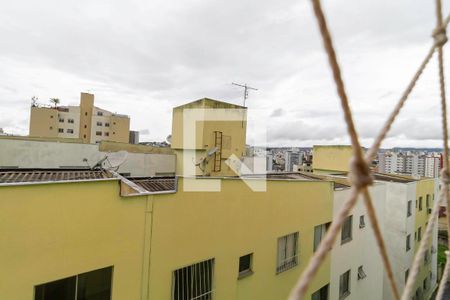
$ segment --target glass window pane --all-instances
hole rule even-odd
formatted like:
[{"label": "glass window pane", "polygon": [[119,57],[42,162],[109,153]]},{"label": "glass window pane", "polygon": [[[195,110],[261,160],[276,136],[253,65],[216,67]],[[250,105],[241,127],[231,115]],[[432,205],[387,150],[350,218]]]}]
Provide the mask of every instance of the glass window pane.
[{"label": "glass window pane", "polygon": [[112,269],[112,266],[107,268],[101,269],[79,275],[78,277],[77,300],[110,300],[111,298]]},{"label": "glass window pane", "polygon": [[63,279],[40,285],[35,287],[35,300],[74,300],[75,296],[75,292],[76,278],[75,276]]}]

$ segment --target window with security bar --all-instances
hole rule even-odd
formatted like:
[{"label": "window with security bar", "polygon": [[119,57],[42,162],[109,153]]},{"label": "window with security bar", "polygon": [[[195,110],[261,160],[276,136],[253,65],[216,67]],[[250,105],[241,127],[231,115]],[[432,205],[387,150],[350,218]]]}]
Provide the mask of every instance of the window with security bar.
[{"label": "window with security bar", "polygon": [[295,232],[278,238],[277,264],[276,271],[277,274],[285,271],[294,267],[298,264],[298,242],[299,232]]},{"label": "window with security bar", "polygon": [[213,297],[213,283],[214,263],[214,259],[210,259],[173,271],[172,300],[211,300]]}]

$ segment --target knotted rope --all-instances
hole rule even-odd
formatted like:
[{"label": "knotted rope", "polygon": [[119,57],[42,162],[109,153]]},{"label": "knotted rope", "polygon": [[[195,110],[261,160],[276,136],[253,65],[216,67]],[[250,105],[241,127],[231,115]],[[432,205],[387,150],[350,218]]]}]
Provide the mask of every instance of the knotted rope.
[{"label": "knotted rope", "polygon": [[[435,202],[423,239],[416,254],[413,266],[402,299],[409,299],[418,271],[419,265],[424,254],[438,215],[439,205],[444,198],[447,202],[447,207],[450,207],[450,200],[448,186],[450,179],[449,173],[448,152],[446,106],[443,64],[443,45],[447,42],[446,27],[450,21],[450,14],[443,22],[442,17],[440,0],[436,0],[437,26],[433,33],[434,43],[395,107],[364,159],[355,127],[336,56],[331,38],[319,0],[312,0],[313,7],[335,82],[352,144],[354,155],[351,161],[349,178],[352,183],[349,197],[333,221],[327,233],[291,293],[290,299],[302,299],[305,294],[310,283],[321,264],[327,253],[334,243],[337,235],[344,221],[356,203],[359,193],[362,193],[368,213],[392,291],[394,299],[400,299],[387,253],[375,213],[368,187],[373,181],[370,172],[369,165],[379,149],[384,139],[434,53],[435,49],[438,49],[438,54],[442,115],[442,121],[444,136],[444,170],[441,178],[444,188],[440,194],[439,201]],[[450,259],[448,259],[443,279],[449,277]],[[441,284],[437,299],[442,296],[443,284]],[[450,228],[450,214],[448,214],[448,228]]]},{"label": "knotted rope", "polygon": [[319,0],[312,0],[314,10],[319,27],[323,40],[324,47],[328,55],[328,59],[341,103],[348,132],[350,136],[354,154],[350,166],[350,178],[353,183],[349,198],[344,204],[318,248],[290,295],[290,299],[302,299],[307,290],[310,282],[316,273],[328,251],[330,250],[344,221],[356,203],[359,193],[362,192],[364,197],[367,210],[370,221],[374,229],[376,239],[388,277],[395,299],[399,299],[398,291],[393,276],[392,270],[376,216],[370,195],[367,188],[373,181],[370,172],[369,166],[365,159],[361,149],[357,132],[352,118],[352,114],[342,78],[341,73],[331,38]]}]

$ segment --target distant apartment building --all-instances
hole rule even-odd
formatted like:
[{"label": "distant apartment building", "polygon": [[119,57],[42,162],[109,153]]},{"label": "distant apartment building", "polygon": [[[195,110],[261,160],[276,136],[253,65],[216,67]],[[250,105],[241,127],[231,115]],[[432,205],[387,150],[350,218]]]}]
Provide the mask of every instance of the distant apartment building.
[{"label": "distant apartment building", "polygon": [[427,156],[425,159],[425,177],[438,177],[440,172],[441,166],[441,157],[439,156]]},{"label": "distant apartment building", "polygon": [[129,143],[132,144],[139,144],[139,131],[131,131],[130,129],[129,134]]},{"label": "distant apartment building", "polygon": [[408,153],[389,151],[378,153],[378,162],[379,160],[378,168],[379,172],[391,174],[405,174],[413,176],[431,177],[432,178],[438,177],[441,167],[441,155],[436,153],[422,153],[406,152]]},{"label": "distant apartment building", "polygon": [[285,166],[284,170],[288,172],[292,172],[294,170],[294,166],[298,166],[299,164],[300,157],[300,153],[292,151],[286,151],[285,154]]},{"label": "distant apartment building", "polygon": [[109,111],[94,106],[94,94],[81,93],[80,102],[80,106],[42,106],[34,104],[31,107],[29,134],[32,137],[59,138],[79,139],[84,143],[98,143],[103,140],[128,143],[129,139],[130,118],[125,115],[113,113]]},{"label": "distant apartment building", "polygon": [[[373,173],[374,183],[369,189],[392,267],[396,284],[399,289],[403,290],[412,265],[413,259],[416,254],[427,224],[438,190],[437,178],[416,178],[409,176],[392,174]],[[331,260],[330,299],[380,299],[389,300],[393,298],[387,277],[383,269],[380,256],[376,254],[377,250],[372,230],[368,230],[370,225],[363,199],[359,200],[342,227],[340,241],[331,249]],[[316,173],[309,176],[334,181],[334,200],[333,211],[336,216],[350,195],[347,178],[348,163],[353,149],[349,146],[314,146]],[[421,264],[419,274],[414,286],[414,300],[429,299],[437,285],[437,225],[434,226],[431,240],[427,246],[427,251]],[[340,157],[344,159],[339,165],[328,158]],[[342,278],[344,278],[346,287],[342,289]],[[329,162],[334,162],[330,167],[325,167]],[[324,173],[323,169],[328,169],[329,173]],[[332,175],[341,172],[343,175]],[[374,253],[368,257],[367,253]]]}]

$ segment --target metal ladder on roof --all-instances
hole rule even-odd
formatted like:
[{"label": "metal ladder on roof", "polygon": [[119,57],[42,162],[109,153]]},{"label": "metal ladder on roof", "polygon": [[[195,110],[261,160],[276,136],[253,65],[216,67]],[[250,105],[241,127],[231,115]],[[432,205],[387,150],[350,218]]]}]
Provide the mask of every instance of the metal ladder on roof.
[{"label": "metal ladder on roof", "polygon": [[220,172],[221,170],[221,162],[222,158],[221,154],[222,148],[222,132],[220,131],[214,131],[214,147],[218,148],[217,149],[216,153],[215,151],[214,162],[213,171],[216,172]]}]

